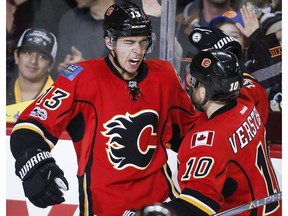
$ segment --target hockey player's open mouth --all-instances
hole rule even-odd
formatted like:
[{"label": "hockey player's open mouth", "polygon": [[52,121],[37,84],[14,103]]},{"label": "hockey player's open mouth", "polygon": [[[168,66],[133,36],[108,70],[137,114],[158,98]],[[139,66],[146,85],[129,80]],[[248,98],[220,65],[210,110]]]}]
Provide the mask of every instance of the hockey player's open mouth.
[{"label": "hockey player's open mouth", "polygon": [[137,65],[139,61],[139,59],[131,59],[129,60],[130,64],[135,65]]}]

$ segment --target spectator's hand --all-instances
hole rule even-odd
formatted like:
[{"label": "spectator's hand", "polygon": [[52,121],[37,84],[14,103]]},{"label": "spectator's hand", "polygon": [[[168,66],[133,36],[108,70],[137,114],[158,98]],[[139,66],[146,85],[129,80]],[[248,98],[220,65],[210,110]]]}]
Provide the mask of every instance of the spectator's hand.
[{"label": "spectator's hand", "polygon": [[244,5],[240,10],[244,24],[244,29],[243,27],[240,23],[236,23],[236,25],[243,34],[248,38],[259,28],[259,22],[256,14],[250,9],[248,9],[248,7]]},{"label": "spectator's hand", "polygon": [[82,55],[82,52],[75,47],[73,45],[71,48],[71,54],[67,54],[63,62],[61,63],[59,63],[58,68],[58,72],[60,72],[65,69],[68,65],[76,63],[80,61],[83,61],[84,59]]}]

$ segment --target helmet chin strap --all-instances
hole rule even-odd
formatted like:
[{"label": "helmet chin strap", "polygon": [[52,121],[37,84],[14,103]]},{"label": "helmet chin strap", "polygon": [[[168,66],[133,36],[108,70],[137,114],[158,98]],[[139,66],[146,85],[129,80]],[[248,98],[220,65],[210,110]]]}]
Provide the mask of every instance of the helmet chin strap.
[{"label": "helmet chin strap", "polygon": [[192,94],[191,96],[192,102],[194,106],[195,106],[198,111],[203,112],[204,112],[203,108],[202,108],[209,100],[209,99],[206,95],[205,97],[201,104],[195,102],[195,101]]},{"label": "helmet chin strap", "polygon": [[110,42],[109,43],[110,46],[109,47],[106,45],[107,49],[108,48],[109,52],[112,57],[115,64],[117,66],[122,70],[125,72],[123,73],[127,72],[120,64],[118,60],[117,54],[116,53],[113,48],[113,40],[115,44],[115,42],[113,38],[114,37],[109,37]]},{"label": "helmet chin strap", "polygon": [[[201,107],[203,106],[208,102],[210,98],[208,97],[206,93],[205,92],[205,97],[203,101],[201,102],[203,103],[198,104],[200,103],[195,102],[195,100],[193,96],[193,90],[190,86],[189,94],[192,102],[195,107],[198,111],[204,112],[203,108]],[[206,88],[205,89],[206,91]]]},{"label": "helmet chin strap", "polygon": [[127,72],[120,64],[118,60],[118,58],[116,52],[112,50],[109,50],[110,53],[116,66],[117,66],[122,70],[125,72]]}]

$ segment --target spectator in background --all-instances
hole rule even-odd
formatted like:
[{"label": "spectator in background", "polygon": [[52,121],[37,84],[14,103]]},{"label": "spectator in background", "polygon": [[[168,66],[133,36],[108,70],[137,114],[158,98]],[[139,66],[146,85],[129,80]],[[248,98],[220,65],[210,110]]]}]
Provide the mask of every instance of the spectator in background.
[{"label": "spectator in background", "polygon": [[77,7],[70,10],[63,15],[59,24],[59,34],[58,41],[59,47],[56,59],[57,72],[53,74],[55,78],[58,76],[58,72],[62,71],[65,67],[69,65],[80,61],[85,59],[89,59],[103,57],[107,55],[107,50],[104,44],[102,25],[104,18],[104,14],[107,8],[115,2],[114,0],[77,0]]},{"label": "spectator in background", "polygon": [[225,0],[195,0],[186,6],[183,12],[183,18],[186,23],[190,28],[189,27],[188,35],[190,34],[194,27],[203,26],[207,26],[210,20],[217,16],[222,15],[225,11],[230,10],[239,10],[239,2],[243,2],[245,1]]},{"label": "spectator in background", "polygon": [[56,55],[57,49],[57,42],[56,37],[52,33],[45,30],[41,28],[33,28],[25,30],[18,42],[17,48],[14,52],[15,63],[17,64],[18,72],[10,82],[7,87],[6,100],[6,104],[9,105],[17,103],[27,102],[31,102],[46,90],[53,82],[52,78],[49,74],[52,70]]},{"label": "spectator in background", "polygon": [[[276,111],[282,111],[282,66],[281,69],[281,74],[279,73],[278,74],[278,78],[277,76],[272,79],[274,80],[269,81],[270,86],[272,86],[268,93],[269,100],[270,106],[270,110],[275,112]],[[280,45],[282,45],[282,13],[281,11],[277,11],[265,19],[260,24],[265,34],[268,35],[275,33]],[[276,71],[274,70],[270,70],[274,72]],[[273,87],[271,84],[273,84],[274,83]]]},{"label": "spectator in background", "polygon": [[259,21],[260,25],[265,33],[267,35],[271,33],[276,33],[276,35],[281,45],[282,35],[282,1],[280,0],[267,0],[263,1],[255,0],[248,0],[247,3],[248,8],[254,11],[256,14]]},{"label": "spectator in background", "polygon": [[238,11],[240,7],[244,4],[244,0],[195,0],[187,4],[182,13],[177,15],[176,20],[178,24],[176,36],[184,49],[184,57],[188,57],[197,53],[197,49],[190,49],[188,37],[194,28],[200,26],[207,26],[210,20],[217,16],[222,15],[226,11],[230,10],[234,10]]},{"label": "spectator in background", "polygon": [[58,31],[58,25],[61,15],[69,9],[74,5],[73,1],[69,0],[7,0],[6,3],[6,54],[6,83],[8,84],[11,79],[17,72],[17,66],[15,66],[14,53],[18,41],[24,31],[29,28],[42,28],[52,33],[57,37]]},{"label": "spectator in background", "polygon": [[282,11],[277,11],[277,12],[265,14],[265,18],[264,15],[263,15],[260,20],[260,25],[266,35],[268,35],[272,33],[275,33],[278,40],[279,40],[280,44],[282,44]]},{"label": "spectator in background", "polygon": [[282,48],[277,38],[275,33],[265,35],[263,31],[260,27],[256,14],[245,6],[240,9],[240,13],[233,11],[227,11],[221,16],[216,17],[209,22],[209,26],[217,27],[221,29],[230,36],[236,38],[241,44],[243,48],[243,55],[242,60],[245,64],[248,73],[251,73],[260,83],[266,90],[268,96],[271,87],[278,83],[282,81],[281,74]]},{"label": "spectator in background", "polygon": [[[216,17],[210,21],[209,25],[218,27],[231,36],[238,38],[239,41],[242,41],[243,51],[242,61],[243,61],[246,67],[246,71],[256,78],[259,83],[263,86],[269,98],[269,103],[268,103],[270,111],[282,111],[282,48],[277,38],[275,33],[265,34],[265,30],[260,27],[256,14],[246,7],[244,6],[240,10],[241,13],[235,13],[235,11],[230,11],[220,16]],[[272,130],[270,126],[266,131],[273,131],[266,134],[274,134],[274,131],[282,131],[281,122],[276,120],[274,123],[273,120],[278,118],[271,118],[272,115],[281,115],[281,113],[269,113],[267,125],[275,124]],[[282,141],[282,137],[277,135],[267,136],[268,143],[276,139],[280,144]]]},{"label": "spectator in background", "polygon": [[69,0],[14,0],[18,6],[15,15],[15,21],[18,26],[19,22],[19,29],[22,34],[27,28],[43,28],[52,33],[58,38],[58,24],[63,14],[68,10],[76,4],[73,1]]},{"label": "spectator in background", "polygon": [[16,47],[18,35],[17,35],[15,29],[16,31],[15,20],[14,15],[17,9],[17,6],[13,0],[6,0],[6,84],[8,84],[10,80],[13,76],[15,70],[14,51]]},{"label": "spectator in background", "polygon": [[[282,0],[269,0],[263,1],[249,0],[247,3],[248,6],[254,10],[260,22],[260,26],[264,32],[265,35],[272,35],[275,33],[280,45],[282,44]],[[271,66],[272,67],[264,70],[270,71],[273,76],[269,81],[263,84],[268,87],[267,90],[268,95],[270,104],[270,110],[275,112],[276,111],[282,111],[282,66],[281,61],[276,64]],[[261,70],[258,74],[260,81],[263,81],[265,78]],[[272,50],[276,55],[278,53],[279,59],[281,56],[279,53],[274,51],[276,49]]]},{"label": "spectator in background", "polygon": [[[282,0],[246,0],[246,5],[252,9],[256,11],[254,12],[256,13],[258,18],[260,18],[264,15],[268,13],[274,13],[278,11],[282,11]],[[260,21],[261,23],[261,20]]]}]

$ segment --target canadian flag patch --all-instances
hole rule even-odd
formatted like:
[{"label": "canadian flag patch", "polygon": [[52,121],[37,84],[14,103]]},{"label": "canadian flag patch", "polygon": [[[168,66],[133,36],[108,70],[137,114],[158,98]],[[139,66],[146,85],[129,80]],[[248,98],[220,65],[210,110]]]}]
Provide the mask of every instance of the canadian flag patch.
[{"label": "canadian flag patch", "polygon": [[202,131],[194,134],[193,134],[190,145],[190,149],[191,148],[199,146],[212,146],[214,138],[215,131]]}]

